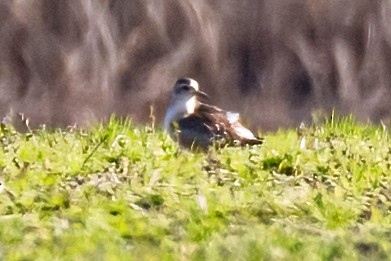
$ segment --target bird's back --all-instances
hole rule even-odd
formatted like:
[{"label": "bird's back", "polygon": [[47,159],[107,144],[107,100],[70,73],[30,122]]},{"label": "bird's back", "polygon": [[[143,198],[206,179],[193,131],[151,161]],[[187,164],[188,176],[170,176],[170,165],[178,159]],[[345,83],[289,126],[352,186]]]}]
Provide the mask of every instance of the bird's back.
[{"label": "bird's back", "polygon": [[231,122],[227,117],[227,113],[217,107],[201,103],[200,103],[194,113],[184,118],[177,121],[177,138],[180,145],[189,148],[201,148],[202,150],[206,150],[213,144],[219,147],[238,145],[244,146],[245,145],[251,145],[262,144],[262,139],[256,136],[250,131],[244,127],[237,121]]}]

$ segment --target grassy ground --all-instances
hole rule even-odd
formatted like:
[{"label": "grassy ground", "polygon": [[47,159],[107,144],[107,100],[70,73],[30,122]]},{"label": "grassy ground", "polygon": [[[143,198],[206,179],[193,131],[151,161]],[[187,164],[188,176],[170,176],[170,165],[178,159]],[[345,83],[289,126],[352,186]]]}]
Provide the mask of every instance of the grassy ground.
[{"label": "grassy ground", "polygon": [[9,260],[234,260],[355,260],[359,259],[384,260],[391,258],[391,170],[391,144],[388,131],[382,127],[358,124],[351,117],[327,122],[320,126],[281,131],[264,135],[265,143],[262,147],[244,148],[228,148],[205,155],[182,151],[160,130],[155,130],[150,127],[134,127],[130,123],[112,119],[108,124],[85,131],[72,129],[51,131],[43,129],[21,134],[15,131],[11,126],[1,125],[0,133],[0,259]]}]

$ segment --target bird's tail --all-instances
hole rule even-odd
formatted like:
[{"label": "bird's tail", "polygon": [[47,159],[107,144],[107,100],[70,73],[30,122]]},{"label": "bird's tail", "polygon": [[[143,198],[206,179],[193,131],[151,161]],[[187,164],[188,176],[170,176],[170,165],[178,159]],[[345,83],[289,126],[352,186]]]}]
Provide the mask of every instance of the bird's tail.
[{"label": "bird's tail", "polygon": [[239,121],[240,116],[239,113],[231,112],[227,112],[226,115],[229,122],[235,131],[234,130],[235,136],[238,136],[238,141],[239,141],[241,145],[259,145],[263,143],[263,138],[258,137],[258,136],[253,134],[250,130],[244,127]]}]

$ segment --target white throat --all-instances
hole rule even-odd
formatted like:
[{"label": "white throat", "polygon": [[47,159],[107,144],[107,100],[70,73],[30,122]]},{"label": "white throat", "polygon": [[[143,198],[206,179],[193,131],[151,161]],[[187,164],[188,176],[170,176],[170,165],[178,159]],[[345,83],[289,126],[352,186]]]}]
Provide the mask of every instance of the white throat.
[{"label": "white throat", "polygon": [[197,97],[193,96],[189,98],[187,97],[175,97],[168,108],[164,119],[164,128],[169,131],[171,122],[176,121],[185,117],[186,117],[194,112],[197,102],[196,98]]}]

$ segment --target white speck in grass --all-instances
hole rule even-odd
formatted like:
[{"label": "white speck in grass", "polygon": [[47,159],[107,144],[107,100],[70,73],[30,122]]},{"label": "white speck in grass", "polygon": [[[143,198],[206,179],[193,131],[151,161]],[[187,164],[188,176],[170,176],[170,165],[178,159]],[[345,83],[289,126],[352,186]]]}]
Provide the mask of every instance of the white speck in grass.
[{"label": "white speck in grass", "polygon": [[319,142],[318,138],[315,138],[314,145],[315,150],[319,150]]},{"label": "white speck in grass", "polygon": [[381,120],[380,122],[382,126],[383,130],[383,132],[386,132],[387,131],[387,127],[385,123],[384,125],[384,122]]},{"label": "white speck in grass", "polygon": [[157,170],[153,171],[153,172],[150,179],[149,185],[152,186],[153,186],[159,181],[160,177],[160,170]]},{"label": "white speck in grass", "polygon": [[133,208],[135,210],[141,212],[145,217],[147,214],[146,210],[136,204],[132,203],[130,203],[129,206]]},{"label": "white speck in grass", "polygon": [[240,180],[235,180],[235,183],[234,181],[233,186],[238,187],[242,186],[240,185],[242,184],[238,181]]},{"label": "white speck in grass", "polygon": [[305,150],[306,148],[306,140],[304,136],[301,140],[300,144],[300,148],[301,150]]},{"label": "white speck in grass", "polygon": [[277,260],[286,259],[286,257],[287,257],[289,253],[284,249],[281,247],[272,247],[271,250],[271,255],[273,258],[273,259]]},{"label": "white speck in grass", "polygon": [[0,181],[0,193],[4,192],[5,188],[4,182],[2,181]]},{"label": "white speck in grass", "polygon": [[120,184],[122,183],[119,179],[117,175],[118,174],[112,173],[110,175],[110,181],[116,184]]},{"label": "white speck in grass", "polygon": [[200,208],[206,213],[208,212],[207,200],[206,199],[204,195],[200,192],[198,192],[198,194],[196,196],[196,200]]},{"label": "white speck in grass", "polygon": [[113,148],[117,146],[118,146],[121,141],[122,140],[123,140],[122,142],[126,141],[127,139],[128,138],[124,135],[118,135],[113,142],[111,146]]},{"label": "white speck in grass", "polygon": [[55,235],[58,236],[59,236],[64,233],[65,230],[69,229],[70,223],[69,225],[69,220],[65,219],[64,219],[53,218],[54,232]]}]

